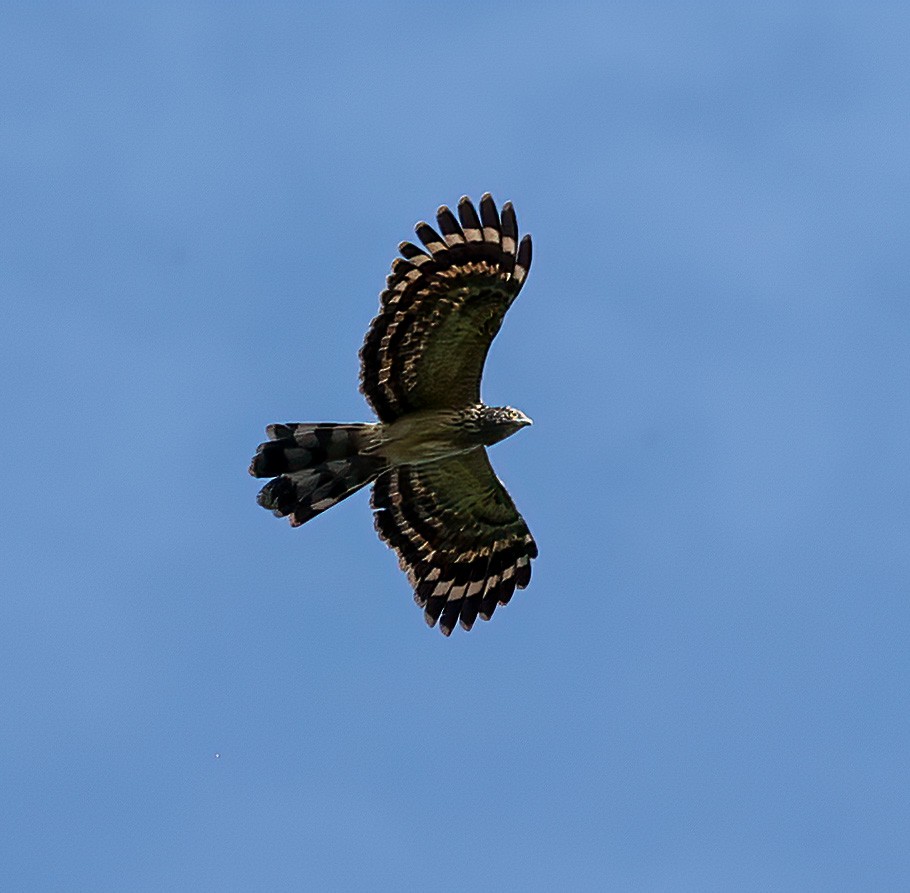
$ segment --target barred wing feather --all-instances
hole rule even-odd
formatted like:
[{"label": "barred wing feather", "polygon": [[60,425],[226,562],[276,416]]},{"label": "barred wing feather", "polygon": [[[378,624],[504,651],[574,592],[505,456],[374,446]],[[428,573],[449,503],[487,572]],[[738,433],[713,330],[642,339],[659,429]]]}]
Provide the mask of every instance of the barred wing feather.
[{"label": "barred wing feather", "polygon": [[458,202],[458,217],[444,205],[437,211],[438,232],[422,221],[414,228],[424,248],[405,241],[399,247],[402,257],[395,260],[381,298],[380,314],[373,320],[361,351],[361,390],[381,420],[386,423],[412,411],[460,407],[480,402],[480,382],[486,355],[507,310],[524,284],[531,261],[531,239],[527,234],[519,244],[516,219],[510,202],[505,203],[500,214],[488,192],[481,198],[479,215],[468,197]]},{"label": "barred wing feather", "polygon": [[458,621],[468,631],[478,615],[488,621],[498,605],[508,604],[516,588],[526,588],[531,578],[531,560],[537,556],[536,544],[519,512],[489,463],[485,448],[481,448],[426,464],[397,466],[377,477],[372,496],[376,526],[381,538],[397,551],[402,569],[406,571],[415,590],[415,600],[424,609],[426,621],[432,626],[438,621],[442,632],[448,636]]}]

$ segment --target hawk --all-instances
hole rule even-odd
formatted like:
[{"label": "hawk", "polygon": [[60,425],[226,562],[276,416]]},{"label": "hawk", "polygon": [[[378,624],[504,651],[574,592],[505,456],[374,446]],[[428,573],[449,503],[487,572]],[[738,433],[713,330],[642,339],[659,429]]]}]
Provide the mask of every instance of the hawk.
[{"label": "hawk", "polygon": [[375,525],[380,537],[395,550],[428,624],[449,636],[457,623],[469,631],[478,616],[486,621],[520,589],[527,587],[538,548],[524,521],[490,464],[486,449],[532,423],[526,415],[511,407],[488,407],[481,402],[480,385],[485,358],[507,310],[521,290],[531,263],[531,238],[526,234],[519,243],[515,212],[508,201],[499,213],[489,192],[479,202],[479,216],[469,197],[460,198],[456,215],[444,205],[437,210],[438,232],[422,221],[414,229],[423,247],[402,241],[380,300],[380,311],[371,324],[360,353],[360,388],[380,422],[359,424],[307,423],[272,424],[265,429],[270,440],[259,445],[249,470],[257,478],[273,478],[259,493],[257,503],[298,527],[371,482]]}]

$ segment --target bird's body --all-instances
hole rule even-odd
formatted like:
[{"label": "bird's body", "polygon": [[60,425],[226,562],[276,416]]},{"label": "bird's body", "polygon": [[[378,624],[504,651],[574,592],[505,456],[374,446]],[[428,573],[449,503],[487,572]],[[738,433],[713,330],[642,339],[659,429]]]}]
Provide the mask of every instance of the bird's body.
[{"label": "bird's body", "polygon": [[381,310],[368,331],[361,355],[361,389],[379,416],[379,423],[269,425],[269,441],[260,445],[249,469],[254,476],[274,478],[259,493],[259,503],[298,526],[373,481],[373,506],[379,535],[396,550],[428,620],[448,635],[458,620],[468,630],[478,615],[486,619],[530,580],[530,562],[537,554],[536,544],[490,465],[484,449],[531,423],[524,414],[508,407],[487,407],[480,401],[480,381],[485,357],[505,313],[522,286],[531,260],[530,236],[518,243],[514,212],[507,202],[500,217],[489,194],[483,195],[479,216],[467,197],[458,202],[459,222],[445,206],[436,213],[442,236],[423,222],[415,228],[426,249],[403,242],[381,298]]},{"label": "bird's body", "polygon": [[387,459],[390,465],[419,464],[434,461],[496,443],[530,423],[530,419],[517,411],[507,407],[489,407],[479,404],[460,410],[427,410],[407,414],[390,423],[376,425],[378,442],[369,452]]}]

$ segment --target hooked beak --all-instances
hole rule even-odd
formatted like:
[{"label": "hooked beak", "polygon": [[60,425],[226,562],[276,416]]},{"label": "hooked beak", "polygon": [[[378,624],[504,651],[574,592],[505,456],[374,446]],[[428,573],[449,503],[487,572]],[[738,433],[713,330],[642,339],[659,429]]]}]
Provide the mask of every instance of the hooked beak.
[{"label": "hooked beak", "polygon": [[533,420],[529,417],[520,411],[517,411],[518,417],[516,420],[519,425],[523,427],[528,426],[533,424]]}]

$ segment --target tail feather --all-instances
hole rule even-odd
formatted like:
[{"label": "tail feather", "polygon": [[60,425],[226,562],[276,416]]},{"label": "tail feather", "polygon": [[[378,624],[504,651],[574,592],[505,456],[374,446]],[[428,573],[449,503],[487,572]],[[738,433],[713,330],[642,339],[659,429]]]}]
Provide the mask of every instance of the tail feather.
[{"label": "tail feather", "polygon": [[249,470],[254,477],[274,477],[260,492],[256,501],[279,517],[289,516],[292,526],[299,526],[371,482],[385,467],[382,459],[361,453],[375,443],[378,437],[376,424],[304,424],[271,425],[266,429],[270,440],[259,445]]}]

